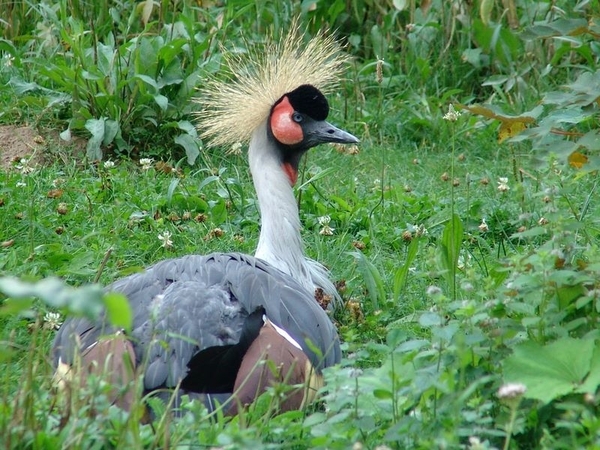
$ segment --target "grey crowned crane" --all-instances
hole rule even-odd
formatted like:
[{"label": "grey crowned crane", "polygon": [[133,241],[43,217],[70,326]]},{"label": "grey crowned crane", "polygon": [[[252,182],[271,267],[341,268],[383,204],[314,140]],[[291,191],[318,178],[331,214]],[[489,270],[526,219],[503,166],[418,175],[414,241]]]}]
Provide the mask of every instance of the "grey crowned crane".
[{"label": "grey crowned crane", "polygon": [[[217,253],[203,256],[191,255],[159,262],[138,273],[121,279],[106,287],[106,291],[117,291],[127,296],[134,314],[132,330],[128,334],[112,327],[103,317],[94,322],[83,318],[68,318],[57,333],[52,350],[57,377],[64,381],[106,371],[113,385],[126,386],[140,373],[145,393],[178,389],[178,393],[196,393],[211,409],[216,394],[221,402],[235,395],[227,412],[236,413],[239,406],[250,403],[275,381],[305,386],[289,394],[281,405],[281,410],[298,409],[320,385],[321,370],[338,362],[341,356],[337,331],[327,315],[314,299],[314,288],[320,287],[330,294],[336,293],[324,267],[304,256],[298,209],[293,192],[301,157],[310,148],[325,142],[356,143],[356,138],[326,122],[330,106],[320,89],[329,87],[340,74],[346,57],[340,54],[332,38],[322,33],[312,39],[302,48],[302,35],[294,25],[285,40],[244,61],[234,57],[227,60],[233,77],[226,81],[209,81],[200,91],[199,101],[204,108],[199,117],[202,134],[215,145],[228,145],[249,140],[249,161],[261,213],[261,232],[255,257],[234,253]],[[114,390],[111,401],[126,409],[131,407],[132,393]],[[270,370],[264,360],[272,361],[276,370]]]}]

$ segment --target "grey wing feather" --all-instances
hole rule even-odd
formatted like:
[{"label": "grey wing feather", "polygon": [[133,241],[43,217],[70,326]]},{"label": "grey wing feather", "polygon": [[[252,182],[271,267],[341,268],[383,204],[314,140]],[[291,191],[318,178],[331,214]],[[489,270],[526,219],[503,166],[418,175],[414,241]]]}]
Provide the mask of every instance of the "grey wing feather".
[{"label": "grey wing feather", "polygon": [[[266,314],[272,322],[286,330],[301,345],[317,370],[339,362],[341,354],[336,330],[326,314],[315,301],[312,293],[308,292],[296,281],[263,261],[250,256],[233,253],[217,253],[204,256],[191,255],[160,262],[139,273],[123,278],[108,286],[105,291],[117,291],[128,297],[134,316],[131,338],[138,363],[147,362],[144,383],[147,390],[174,386],[185,376],[190,358],[198,351],[211,346],[237,343],[244,319],[259,307],[264,307]],[[72,363],[75,352],[96,342],[102,334],[108,334],[116,331],[101,317],[94,322],[81,318],[70,318],[63,324],[54,341],[53,352],[55,364],[60,360],[67,363]]]}]

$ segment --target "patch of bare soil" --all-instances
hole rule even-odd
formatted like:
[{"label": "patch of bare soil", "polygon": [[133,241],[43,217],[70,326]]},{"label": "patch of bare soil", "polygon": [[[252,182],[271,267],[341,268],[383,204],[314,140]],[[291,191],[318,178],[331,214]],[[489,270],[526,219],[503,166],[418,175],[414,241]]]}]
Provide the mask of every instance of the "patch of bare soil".
[{"label": "patch of bare soil", "polygon": [[0,126],[0,169],[6,169],[12,166],[14,161],[18,161],[23,158],[27,158],[32,157],[34,162],[42,164],[57,157],[66,158],[77,155],[81,156],[81,152],[85,152],[86,140],[79,137],[74,137],[70,142],[66,142],[59,138],[59,132],[51,130],[40,132],[28,126],[6,125]]}]

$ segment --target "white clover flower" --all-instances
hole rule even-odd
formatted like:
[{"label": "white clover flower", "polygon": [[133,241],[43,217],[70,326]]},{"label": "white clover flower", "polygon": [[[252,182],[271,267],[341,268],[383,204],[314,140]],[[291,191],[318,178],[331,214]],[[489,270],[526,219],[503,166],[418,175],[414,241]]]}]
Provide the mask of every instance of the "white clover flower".
[{"label": "white clover flower", "polygon": [[334,228],[330,227],[329,224],[331,220],[330,216],[329,215],[325,215],[318,218],[318,221],[321,226],[321,228],[319,232],[319,234],[327,236],[332,236],[334,231]]},{"label": "white clover flower", "polygon": [[324,215],[326,216],[320,216],[318,219],[318,221],[321,226],[325,226],[329,224],[331,220],[331,219],[329,215]]},{"label": "white clover flower", "polygon": [[235,142],[227,152],[227,155],[241,155],[242,151],[242,143],[240,142]]},{"label": "white clover flower", "polygon": [[153,158],[141,158],[139,161],[139,162],[141,166],[142,170],[146,171],[150,169],[151,168],[154,161]]},{"label": "white clover flower", "polygon": [[326,236],[332,236],[334,233],[334,228],[331,227],[327,225],[324,225],[319,232],[319,234]]},{"label": "white clover flower", "polygon": [[502,385],[499,389],[497,393],[498,398],[502,400],[506,400],[519,399],[523,396],[526,391],[526,386],[521,383],[509,383]]},{"label": "white clover flower", "polygon": [[508,183],[508,178],[506,177],[499,177],[498,181],[498,185],[497,189],[502,192],[506,192],[506,191],[510,190],[510,188],[507,183]]},{"label": "white clover flower", "polygon": [[35,170],[34,168],[26,165],[21,168],[21,173],[24,175],[28,175],[34,172]]},{"label": "white clover flower", "polygon": [[480,231],[481,232],[483,233],[489,231],[489,228],[487,223],[486,222],[485,218],[482,218],[482,220],[479,226],[478,227]]},{"label": "white clover flower", "polygon": [[15,58],[11,55],[7,54],[3,56],[5,68],[6,67],[11,67],[13,64]]},{"label": "white clover flower", "polygon": [[414,227],[415,236],[417,237],[426,236],[428,235],[428,231],[423,224],[419,224]]},{"label": "white clover flower", "polygon": [[488,448],[487,446],[483,444],[479,438],[475,436],[470,436],[469,439],[469,445],[468,449],[471,450],[484,450]]},{"label": "white clover flower", "polygon": [[172,235],[169,231],[164,231],[164,232],[158,235],[158,239],[162,242],[162,247],[167,249],[168,248],[172,248],[173,244],[173,243],[170,239]]},{"label": "white clover flower", "polygon": [[436,286],[433,285],[428,287],[426,292],[428,296],[436,296],[442,294],[442,289],[437,286]]},{"label": "white clover flower", "polygon": [[349,377],[352,378],[357,378],[363,375],[363,370],[359,368],[351,368],[348,374]]},{"label": "white clover flower", "polygon": [[[103,163],[103,167],[106,169],[110,169],[114,167],[115,167],[115,163],[113,161],[109,160],[108,160]],[[141,164],[141,161],[140,162]]]},{"label": "white clover flower", "polygon": [[44,323],[43,327],[48,330],[58,330],[62,324],[61,315],[58,313],[49,312],[44,315]]},{"label": "white clover flower", "polygon": [[461,113],[455,110],[453,105],[451,104],[450,103],[448,110],[448,111],[443,117],[444,120],[447,120],[453,122],[457,121],[461,114]]},{"label": "white clover flower", "polygon": [[25,187],[26,185],[26,183],[22,181],[20,181],[16,183],[16,187],[18,188]]}]

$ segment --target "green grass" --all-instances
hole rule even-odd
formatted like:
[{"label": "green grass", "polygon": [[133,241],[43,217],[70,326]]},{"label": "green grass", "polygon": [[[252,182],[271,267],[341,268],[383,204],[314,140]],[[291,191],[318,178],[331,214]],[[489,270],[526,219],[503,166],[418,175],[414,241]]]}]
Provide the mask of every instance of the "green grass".
[{"label": "green grass", "polygon": [[[508,280],[528,275],[523,256],[541,255],[538,264],[550,273],[554,264],[545,254],[548,243],[566,241],[573,253],[566,263],[576,265],[581,257],[592,263],[598,247],[598,206],[589,206],[584,234],[568,232],[575,225],[564,205],[582,204],[595,182],[567,167],[561,170],[532,168],[525,153],[515,163],[535,179],[516,180],[512,174],[514,156],[507,146],[490,145],[490,135],[484,129],[463,145],[458,139],[455,150],[412,145],[392,147],[364,143],[356,156],[341,153],[325,145],[310,152],[303,179],[318,178],[302,187],[301,207],[307,253],[330,267],[335,280],[345,280],[344,300],[351,302],[335,314],[347,355],[340,368],[328,370],[329,392],[325,397],[326,414],[320,409],[284,415],[266,422],[268,406],[243,419],[244,426],[204,420],[195,428],[184,425],[187,419],[168,424],[173,441],[272,445],[298,448],[311,447],[346,448],[356,442],[417,447],[441,438],[454,447],[471,427],[491,442],[501,442],[503,414],[494,394],[502,380],[501,363],[509,348],[527,335],[539,342],[538,325],[524,326],[528,309],[505,310],[506,301],[522,294],[509,293]],[[164,258],[195,252],[232,251],[253,252],[258,234],[258,216],[244,158],[205,155],[206,171],[182,166],[181,172],[166,174],[154,168],[145,171],[129,160],[118,161],[115,167],[51,164],[24,176],[17,168],[1,172],[4,204],[0,221],[4,240],[14,239],[14,244],[0,252],[0,272],[34,280],[57,274],[75,286],[94,281],[108,249],[113,249],[98,279],[103,284]],[[26,429],[11,426],[4,415],[3,434],[24,439],[57,432],[60,410],[52,410],[52,397],[48,392],[51,369],[47,354],[52,331],[29,326],[51,309],[38,301],[26,316],[3,314],[1,340],[16,351],[4,355],[3,411],[10,413],[18,396],[31,396],[53,420],[23,419]],[[134,439],[131,422],[123,422],[108,409],[102,422],[88,423],[84,412],[76,419],[87,425],[78,436],[86,442],[97,432],[101,448],[125,436],[134,446],[163,445],[167,436],[146,431]],[[442,250],[453,194],[454,208],[465,230],[456,275],[458,287],[454,301]],[[565,317],[584,318],[588,307],[571,304],[560,314],[559,302],[547,312],[546,333],[590,333],[592,324],[569,325]],[[549,217],[551,233],[516,240],[510,238],[521,225],[533,229],[541,216]],[[411,245],[418,245],[403,287],[394,295],[394,277],[404,265]],[[320,236],[318,216],[330,215],[334,236]],[[158,233],[171,232],[173,249],[162,248]],[[368,291],[368,276],[381,278],[380,292]],[[531,302],[535,317],[544,316],[537,301],[523,297],[523,306]],[[420,410],[424,418],[409,426],[410,410]],[[509,192],[498,191],[498,177],[508,177]],[[580,303],[589,282],[581,279],[581,292],[573,297]],[[221,238],[206,238],[216,226],[225,231]],[[444,178],[454,161],[455,185]],[[356,256],[357,247],[371,265],[366,269]],[[64,445],[67,438],[59,437],[43,445]],[[208,176],[221,172],[218,178],[199,189]],[[48,198],[49,191],[61,189],[61,198]],[[468,341],[486,344],[474,353]],[[359,390],[348,390],[359,370],[365,371],[355,379]],[[426,235],[416,237],[416,225],[427,229]],[[59,203],[66,203],[67,214],[58,213]],[[505,327],[488,328],[495,321],[505,322]],[[490,230],[478,230],[483,217]],[[397,360],[396,372],[388,371],[392,360]],[[198,214],[204,214],[204,223],[192,219]],[[446,134],[452,124],[440,122]],[[449,429],[460,434],[449,438]],[[525,420],[527,408],[518,417]],[[574,282],[564,281],[565,290]],[[36,373],[27,375],[34,364]]]},{"label": "green grass", "polygon": [[[200,154],[190,167],[198,144],[174,145],[172,139],[193,138],[189,81],[217,75],[223,50],[261,44],[267,29],[279,36],[297,13],[310,34],[325,24],[336,30],[354,59],[338,92],[331,93],[332,121],[362,138],[358,154],[348,154],[326,145],[310,151],[297,188],[307,254],[330,268],[345,303],[332,314],[343,342],[343,363],[326,371],[327,384],[318,402],[302,410],[276,415],[277,389],[264,395],[251,410],[232,419],[210,415],[194,402],[185,405],[183,417],[173,418],[163,403],[149,400],[157,418],[150,426],[106,404],[106,386],[99,382],[75,391],[68,401],[54,391],[49,349],[54,332],[43,319],[56,302],[41,291],[36,300],[0,297],[0,442],[5,448],[354,448],[596,448],[600,446],[598,320],[600,308],[600,207],[597,201],[599,168],[597,102],[600,97],[597,36],[598,5],[593,2],[462,2],[460,12],[447,2],[395,2],[301,2],[230,2],[201,7],[192,2],[155,4],[146,23],[141,8],[126,0],[112,10],[59,0],[47,4],[12,4],[0,45],[0,123],[31,123],[43,136],[47,129],[91,136],[86,125],[105,124],[106,155],[117,164],[91,163],[100,148],[83,158],[47,143],[46,164],[0,170],[0,290],[7,292],[16,287],[5,276],[36,282],[56,275],[72,286],[103,285],[167,257],[216,251],[254,252],[259,232],[259,218],[245,156],[225,155],[226,148]],[[500,386],[519,382],[528,388],[513,398],[499,396]],[[497,132],[523,125],[528,129],[499,144]],[[463,113],[455,123],[442,119],[452,102]],[[137,161],[143,156],[167,163],[144,170]],[[320,234],[322,216],[329,216],[333,236]],[[89,309],[101,298],[84,290],[75,292],[89,300]],[[164,249],[158,235],[170,232],[173,247]],[[457,105],[485,104],[472,115]],[[104,64],[96,53],[115,56],[115,64]]]}]

